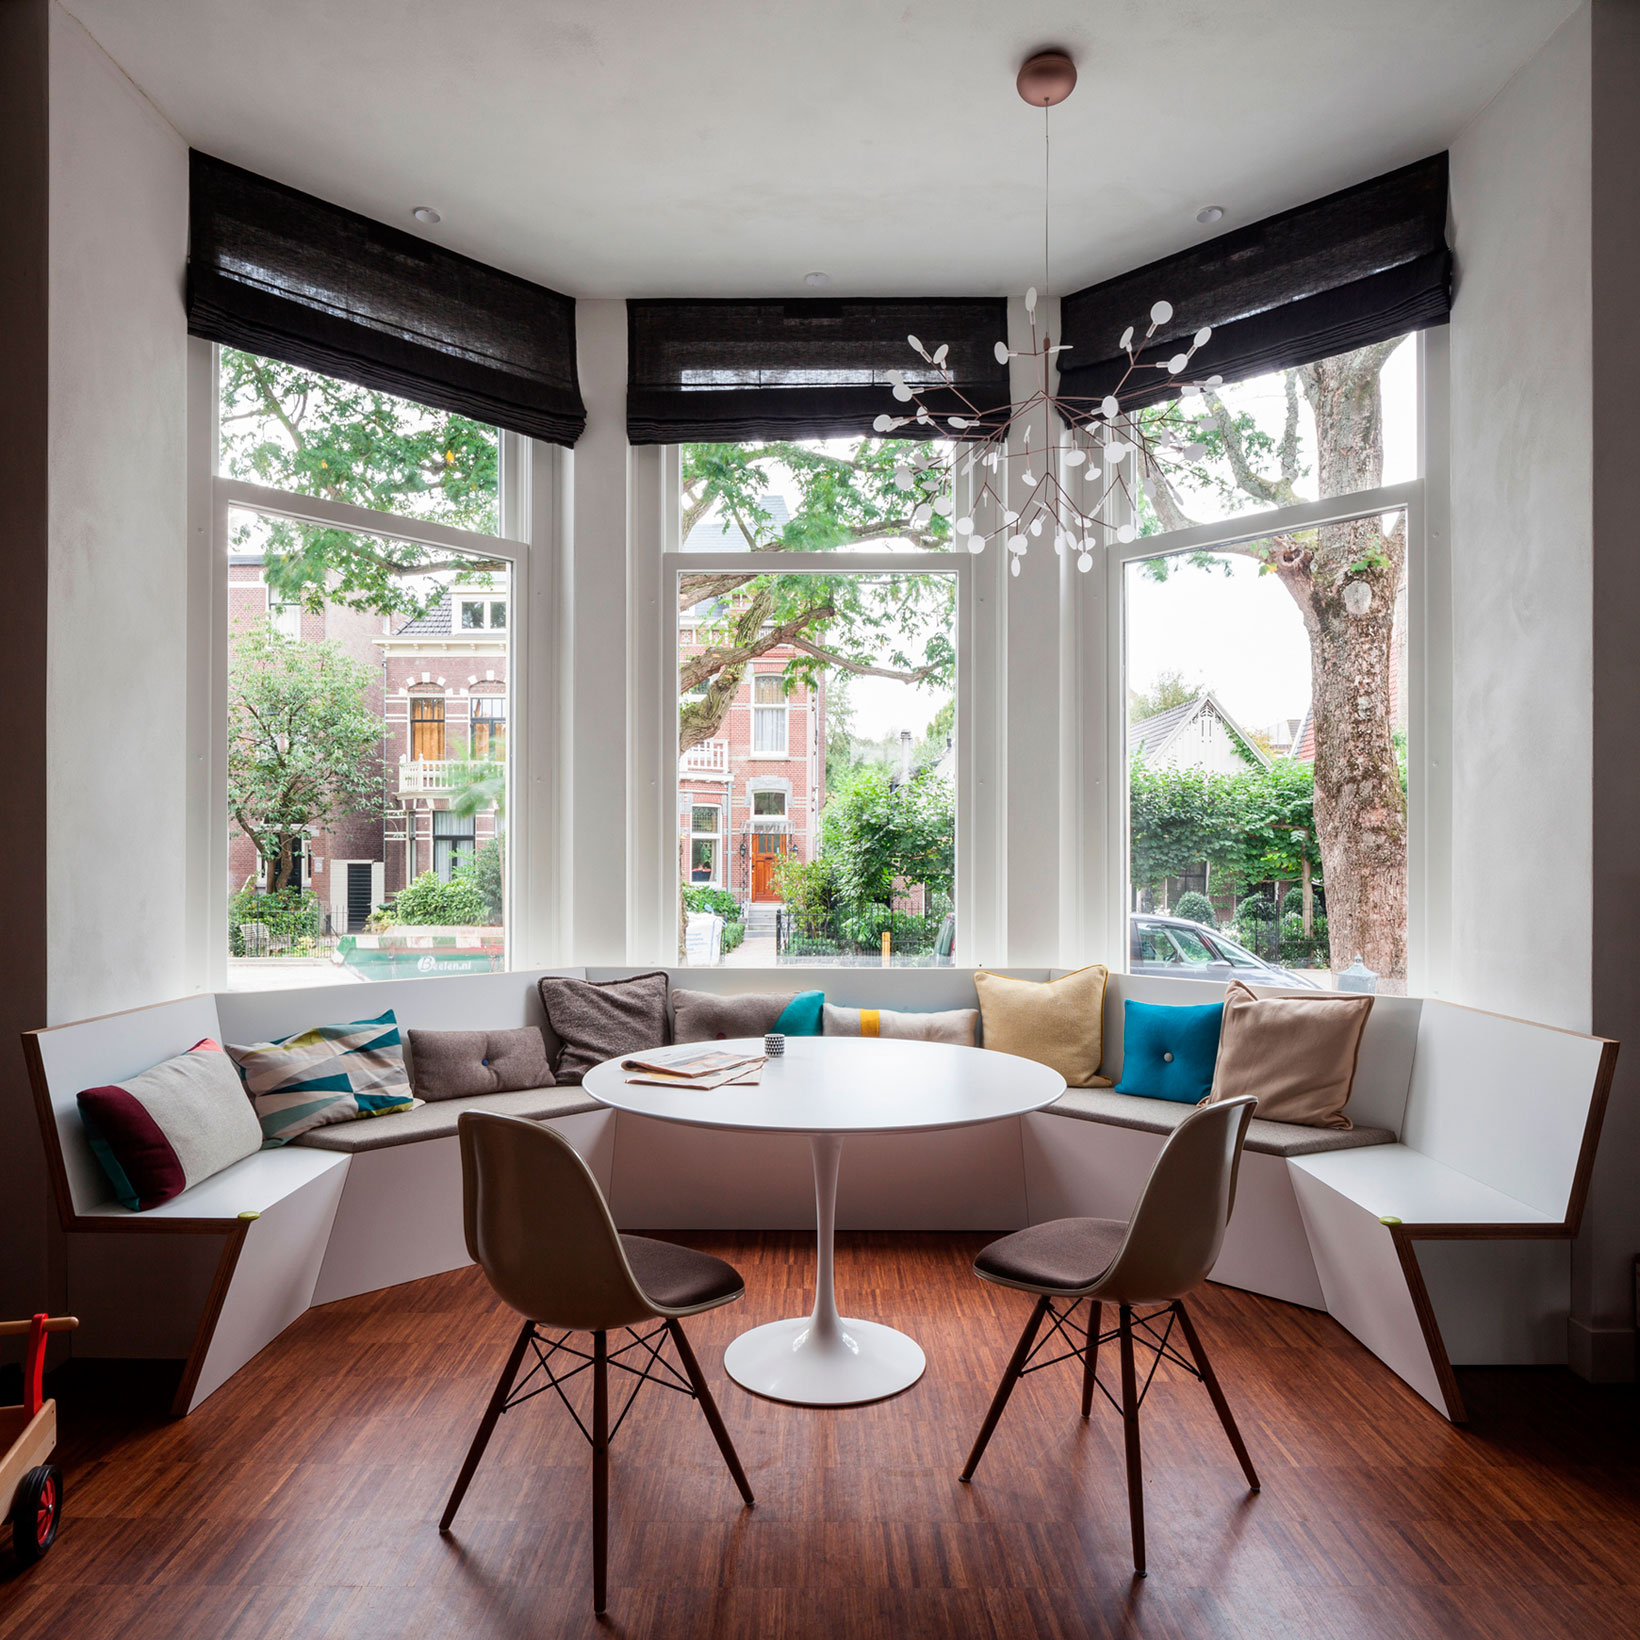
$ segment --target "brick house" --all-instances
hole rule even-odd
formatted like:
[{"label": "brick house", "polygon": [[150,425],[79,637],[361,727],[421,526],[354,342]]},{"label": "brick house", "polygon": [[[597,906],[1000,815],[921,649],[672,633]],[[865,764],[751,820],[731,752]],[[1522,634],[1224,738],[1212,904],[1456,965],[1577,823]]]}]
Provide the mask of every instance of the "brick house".
[{"label": "brick house", "polygon": [[[508,598],[505,590],[455,583],[422,618],[384,617],[328,603],[320,614],[272,602],[259,554],[247,553],[229,559],[229,628],[242,631],[247,621],[271,618],[278,630],[309,643],[335,641],[373,674],[366,704],[383,719],[380,765],[386,796],[382,815],[347,815],[305,840],[295,879],[321,897],[332,932],[357,931],[384,900],[428,869],[444,881],[498,834],[505,822],[494,803],[472,816],[457,816],[449,805],[474,776],[474,764],[504,763],[507,725]],[[229,890],[234,893],[259,875],[256,849],[236,824],[229,841]]]},{"label": "brick house", "polygon": [[[797,651],[783,645],[752,661],[715,736],[680,756],[678,780],[679,865],[685,882],[727,890],[743,903],[778,903],[774,869],[785,854],[811,861],[818,849],[818,819],[825,800],[825,686],[794,680],[788,691],[783,671]],[[697,525],[685,542],[685,551],[733,550],[745,545],[714,518]],[[679,657],[701,653],[701,620],[718,612],[695,609],[679,616]],[[777,525],[786,521],[786,506],[779,497],[768,497],[764,503]]]}]

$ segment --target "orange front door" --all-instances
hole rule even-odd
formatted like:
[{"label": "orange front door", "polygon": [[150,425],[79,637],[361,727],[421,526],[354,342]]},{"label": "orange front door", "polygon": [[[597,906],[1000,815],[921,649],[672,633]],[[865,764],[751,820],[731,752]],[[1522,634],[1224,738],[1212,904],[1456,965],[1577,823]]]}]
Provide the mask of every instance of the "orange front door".
[{"label": "orange front door", "polygon": [[785,840],[783,834],[770,832],[754,832],[752,836],[752,898],[756,901],[773,900],[778,898],[775,874],[777,864],[784,850]]}]

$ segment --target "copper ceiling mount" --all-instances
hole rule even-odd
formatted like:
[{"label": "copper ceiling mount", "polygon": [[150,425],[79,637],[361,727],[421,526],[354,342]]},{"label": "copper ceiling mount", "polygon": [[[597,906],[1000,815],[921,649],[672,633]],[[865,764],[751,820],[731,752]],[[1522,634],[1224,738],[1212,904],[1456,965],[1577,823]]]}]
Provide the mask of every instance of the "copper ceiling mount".
[{"label": "copper ceiling mount", "polygon": [[1053,107],[1066,100],[1074,89],[1077,79],[1075,64],[1066,52],[1055,48],[1034,53],[1020,67],[1016,81],[1017,90],[1023,100],[1035,107]]}]

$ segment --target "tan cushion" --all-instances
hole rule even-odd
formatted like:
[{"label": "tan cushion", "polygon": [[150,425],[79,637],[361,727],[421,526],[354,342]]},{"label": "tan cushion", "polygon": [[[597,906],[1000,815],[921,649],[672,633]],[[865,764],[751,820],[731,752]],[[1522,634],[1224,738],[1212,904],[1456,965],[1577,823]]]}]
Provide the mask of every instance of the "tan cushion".
[{"label": "tan cushion", "polygon": [[1239,981],[1228,986],[1210,1103],[1252,1094],[1258,1101],[1256,1116],[1265,1120],[1346,1130],[1354,1126],[1343,1110],[1350,1096],[1362,1035],[1374,1000],[1371,995],[1318,994],[1301,997],[1260,995]]},{"label": "tan cushion", "polygon": [[535,1025],[500,1031],[435,1031],[411,1029],[407,1032],[413,1089],[419,1097],[429,1101],[551,1086],[554,1081],[541,1031]]},{"label": "tan cushion", "polygon": [[1104,965],[1092,965],[1046,982],[1027,981],[980,970],[974,980],[979,999],[985,1048],[1034,1060],[1058,1071],[1070,1087],[1110,1086],[1109,1078],[1101,1078],[1103,1006],[1108,970]]},{"label": "tan cushion", "polygon": [[771,1032],[796,993],[746,993],[723,995],[674,988],[671,992],[673,1015],[673,1042],[678,1043],[761,1037]]},{"label": "tan cushion", "polygon": [[918,1013],[887,1010],[847,1008],[824,1004],[823,1034],[827,1036],[875,1037],[974,1046],[978,1011],[971,1008]]},{"label": "tan cushion", "polygon": [[543,1121],[607,1108],[575,1087],[555,1086],[426,1102],[407,1112],[310,1130],[294,1141],[297,1145],[330,1151],[355,1153],[456,1136],[461,1113],[470,1110]]}]

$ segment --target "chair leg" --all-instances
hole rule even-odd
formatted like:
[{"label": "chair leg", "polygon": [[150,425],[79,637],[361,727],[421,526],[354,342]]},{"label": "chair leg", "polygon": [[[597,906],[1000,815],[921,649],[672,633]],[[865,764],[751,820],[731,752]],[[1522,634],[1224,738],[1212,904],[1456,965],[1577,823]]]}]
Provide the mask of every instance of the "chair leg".
[{"label": "chair leg", "polygon": [[592,1411],[594,1607],[597,1614],[605,1613],[607,1603],[608,1495],[608,1360],[606,1331],[593,1332],[593,1404]]},{"label": "chair leg", "polygon": [[450,1495],[439,1524],[440,1532],[448,1531],[500,1416],[533,1330],[534,1322],[526,1321],[523,1325],[494,1390]]},{"label": "chair leg", "polygon": [[1175,1300],[1172,1307],[1198,1368],[1205,1386],[1242,1468],[1250,1489],[1255,1492],[1260,1491],[1260,1482],[1227,1402],[1198,1335],[1182,1301]]},{"label": "chair leg", "polygon": [[1131,1306],[1119,1306],[1119,1335],[1122,1400],[1131,1531],[1135,1575],[1143,1577],[1146,1572],[1144,1530],[1143,1484]]},{"label": "chair leg", "polygon": [[665,1324],[709,1426],[745,1503],[750,1507],[755,1501],[746,1475],[694,1353],[678,1320],[670,1317]]},{"label": "chair leg", "polygon": [[1102,1319],[1102,1302],[1093,1298],[1089,1303],[1088,1331],[1085,1348],[1082,1393],[1081,1416],[1085,1420],[1090,1417],[1097,1370],[1097,1351]]},{"label": "chair leg", "polygon": [[1000,1383],[960,1478],[964,1482],[970,1482],[986,1447],[996,1427],[1004,1408],[1029,1356],[1041,1323],[1049,1308],[1049,1298],[1041,1297],[1033,1308]]}]

